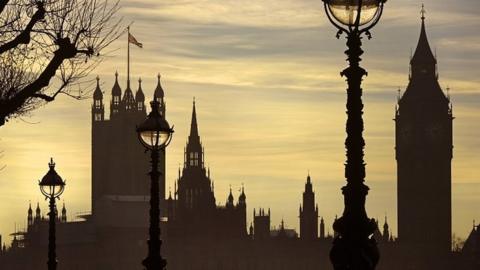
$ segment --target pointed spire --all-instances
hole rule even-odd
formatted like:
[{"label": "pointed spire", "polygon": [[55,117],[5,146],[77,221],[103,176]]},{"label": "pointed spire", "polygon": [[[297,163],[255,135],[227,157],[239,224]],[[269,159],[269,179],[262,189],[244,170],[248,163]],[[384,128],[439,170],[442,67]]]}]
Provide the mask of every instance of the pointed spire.
[{"label": "pointed spire", "polygon": [[233,206],[234,198],[232,193],[232,189],[230,184],[230,190],[227,202],[227,205],[229,205]]},{"label": "pointed spire", "polygon": [[428,39],[426,32],[425,21],[425,15],[426,11],[425,10],[424,5],[422,5],[422,10],[421,12],[422,16],[421,31],[420,36],[417,47],[413,56],[411,60],[411,64],[414,65],[435,65],[436,63],[436,59],[433,53],[429,44]]},{"label": "pointed spire", "polygon": [[246,196],[244,190],[244,184],[242,183],[241,193],[239,197],[239,202],[243,204],[245,204],[246,198]]},{"label": "pointed spire", "polygon": [[421,18],[423,22],[425,20],[425,16],[426,12],[424,4],[422,2],[421,16],[422,14]]},{"label": "pointed spire", "polygon": [[193,104],[192,115],[191,124],[190,135],[189,139],[196,138],[198,138],[199,134],[198,131],[198,127],[196,114],[195,97],[193,99]]},{"label": "pointed spire", "polygon": [[100,84],[99,83],[100,79],[98,75],[97,74],[96,81],[96,88],[93,94],[94,101],[95,100],[99,100],[103,99],[103,94],[100,88]]},{"label": "pointed spire", "polygon": [[158,73],[157,78],[157,84],[156,88],[154,92],[154,99],[160,102],[160,100],[164,98],[164,91],[161,85],[161,77],[160,73]]},{"label": "pointed spire", "polygon": [[36,214],[40,215],[41,211],[39,206],[39,202],[37,202],[36,213]]},{"label": "pointed spire", "polygon": [[115,81],[114,85],[112,89],[112,96],[121,96],[121,89],[118,82],[118,75],[119,75],[117,71],[115,73]]}]

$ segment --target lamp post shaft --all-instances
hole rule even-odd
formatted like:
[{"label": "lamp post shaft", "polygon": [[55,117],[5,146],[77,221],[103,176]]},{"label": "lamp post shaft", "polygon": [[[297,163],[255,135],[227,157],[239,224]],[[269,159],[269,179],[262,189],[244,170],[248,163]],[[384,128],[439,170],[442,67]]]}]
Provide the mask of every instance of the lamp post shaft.
[{"label": "lamp post shaft", "polygon": [[347,185],[342,188],[345,206],[343,214],[334,224],[334,230],[338,232],[338,236],[334,241],[330,256],[335,270],[374,270],[380,256],[379,255],[375,240],[370,238],[376,228],[376,223],[368,218],[365,208],[365,203],[369,188],[364,184],[365,176],[364,148],[365,144],[363,137],[364,124],[363,119],[363,112],[362,91],[361,84],[363,77],[367,75],[367,71],[360,66],[361,56],[363,52],[361,48],[362,43],[359,31],[351,31],[347,37],[347,44],[348,50],[345,52],[348,57],[349,67],[342,71],[341,75],[346,77],[348,85],[347,94],[347,120],[346,127],[347,137],[345,142],[347,159],[345,166],[345,174]]},{"label": "lamp post shaft", "polygon": [[56,270],[57,263],[56,256],[56,223],[55,202],[56,198],[52,195],[49,199],[49,235],[48,256],[48,260],[47,264],[48,266],[48,270]]},{"label": "lamp post shaft", "polygon": [[166,265],[166,261],[162,258],[160,253],[162,241],[160,239],[160,209],[159,204],[160,200],[159,195],[159,182],[160,172],[158,171],[159,151],[158,149],[151,149],[151,157],[152,169],[150,173],[151,180],[150,197],[150,224],[149,231],[148,250],[148,254],[147,258],[143,261],[143,265],[145,266],[147,270],[163,270]]}]

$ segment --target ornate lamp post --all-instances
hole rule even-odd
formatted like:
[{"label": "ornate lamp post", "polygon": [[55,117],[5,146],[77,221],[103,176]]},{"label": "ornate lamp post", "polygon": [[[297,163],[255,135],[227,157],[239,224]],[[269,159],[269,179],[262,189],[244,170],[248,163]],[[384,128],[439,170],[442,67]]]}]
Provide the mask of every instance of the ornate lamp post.
[{"label": "ornate lamp post", "polygon": [[66,184],[58,174],[55,170],[55,164],[52,158],[49,164],[49,170],[39,183],[40,189],[42,193],[49,201],[49,234],[48,257],[48,270],[55,270],[57,265],[56,254],[56,212],[56,204],[55,202],[60,196],[63,192]]},{"label": "ornate lamp post", "polygon": [[162,242],[160,239],[160,209],[159,205],[160,201],[159,194],[159,179],[160,173],[158,170],[159,151],[165,151],[165,147],[170,143],[173,132],[173,127],[170,128],[169,123],[159,114],[159,102],[154,99],[151,103],[152,110],[145,121],[137,127],[138,138],[145,148],[151,152],[151,157],[152,169],[150,173],[151,180],[150,199],[150,221],[148,247],[148,254],[142,263],[146,268],[148,270],[157,270],[164,269],[167,263],[161,256],[160,251]]},{"label": "ornate lamp post", "polygon": [[331,23],[338,29],[337,38],[346,33],[348,51],[345,52],[348,57],[349,67],[341,72],[341,76],[346,76],[348,85],[347,94],[347,121],[346,125],[347,137],[345,143],[347,160],[345,166],[345,176],[348,184],[342,188],[345,206],[343,214],[334,224],[334,229],[338,234],[334,241],[330,256],[333,265],[336,270],[357,269],[365,270],[374,269],[379,259],[379,254],[376,242],[371,236],[377,227],[374,220],[368,218],[365,208],[365,202],[369,188],[364,184],[365,178],[364,148],[363,129],[364,125],[362,116],[363,110],[361,81],[367,74],[366,70],[359,66],[363,52],[361,48],[361,40],[364,33],[370,40],[371,36],[369,31],[377,24],[381,17],[386,0],[323,0],[326,14]]}]

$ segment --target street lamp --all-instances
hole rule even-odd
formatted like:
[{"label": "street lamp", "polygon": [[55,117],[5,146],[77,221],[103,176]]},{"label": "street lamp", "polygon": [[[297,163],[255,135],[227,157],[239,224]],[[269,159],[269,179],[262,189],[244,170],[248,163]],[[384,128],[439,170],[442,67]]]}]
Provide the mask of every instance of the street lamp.
[{"label": "street lamp", "polygon": [[346,33],[348,51],[345,52],[348,57],[349,67],[341,72],[341,76],[345,76],[348,84],[347,95],[347,121],[346,125],[347,137],[345,142],[347,159],[345,165],[345,176],[348,183],[342,189],[345,207],[342,217],[336,220],[333,226],[338,235],[334,240],[330,257],[335,270],[367,270],[374,269],[379,259],[379,254],[375,239],[371,237],[377,226],[375,220],[368,218],[365,208],[365,202],[369,188],[364,184],[365,178],[364,148],[365,144],[363,137],[363,109],[361,84],[363,76],[368,74],[359,64],[363,53],[361,40],[364,34],[371,40],[371,30],[380,20],[386,0],[323,0],[325,11],[330,22],[338,29],[337,38]]},{"label": "street lamp", "polygon": [[160,239],[160,209],[159,205],[160,201],[159,196],[159,179],[160,173],[158,170],[159,151],[165,151],[165,147],[170,143],[173,132],[173,127],[170,128],[169,124],[159,112],[159,107],[160,103],[154,99],[151,103],[152,110],[143,123],[138,126],[136,130],[140,141],[145,148],[151,152],[151,157],[152,169],[150,173],[151,180],[150,199],[150,221],[148,247],[148,255],[141,263],[149,270],[157,270],[164,269],[167,263],[161,256],[160,251],[162,242]]},{"label": "street lamp", "polygon": [[49,201],[49,234],[48,257],[48,270],[55,270],[57,265],[56,254],[56,230],[55,226],[56,224],[56,207],[55,202],[60,196],[63,192],[66,184],[58,174],[55,170],[55,164],[52,158],[49,164],[49,170],[39,183],[40,189],[42,193]]}]

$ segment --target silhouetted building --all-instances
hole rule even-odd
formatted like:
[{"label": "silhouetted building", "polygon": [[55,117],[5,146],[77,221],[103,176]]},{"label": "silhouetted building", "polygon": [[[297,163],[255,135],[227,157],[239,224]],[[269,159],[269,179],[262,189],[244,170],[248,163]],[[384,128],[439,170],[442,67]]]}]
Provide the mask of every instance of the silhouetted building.
[{"label": "silhouetted building", "polygon": [[[253,220],[247,232],[246,215],[246,196],[243,186],[236,202],[231,188],[224,205],[217,205],[209,169],[205,167],[205,152],[200,138],[196,107],[194,102],[189,137],[184,153],[184,161],[173,190],[163,206],[161,227],[163,244],[162,253],[167,260],[169,270],[224,270],[333,269],[328,256],[333,238],[326,230],[331,223],[322,217],[318,225],[318,210],[310,176],[308,176],[299,213],[300,238],[295,230],[286,228],[283,219],[279,229],[271,228],[271,212],[262,208],[253,209]],[[445,95],[438,84],[437,61],[429,47],[423,17],[420,38],[415,54],[411,60],[411,70],[409,86],[399,102],[396,112],[396,156],[398,167],[398,202],[399,240],[394,238],[386,218],[381,232],[379,225],[374,235],[379,244],[381,258],[377,270],[434,269],[480,269],[480,228],[474,227],[461,252],[451,252],[451,170],[452,148],[452,111],[449,97]],[[82,220],[67,220],[67,211],[64,204],[57,222],[58,270],[104,269],[127,270],[138,268],[147,251],[146,241],[148,222],[149,180],[147,176],[149,165],[148,157],[138,141],[134,127],[146,117],[145,100],[140,80],[135,97],[128,84],[123,97],[116,73],[110,105],[110,120],[105,119],[103,97],[98,78],[92,108],[92,213],[81,214]],[[15,232],[11,247],[0,252],[0,269],[31,270],[45,268],[48,230],[48,221],[43,218],[38,202],[34,213],[30,204],[27,211],[27,228],[25,232]],[[163,91],[159,76],[154,98],[160,102],[162,116],[166,113]],[[165,198],[165,177],[160,182],[161,198]],[[159,170],[165,173],[165,157],[162,153]]]},{"label": "silhouetted building", "polygon": [[410,62],[411,71],[409,84],[404,94],[399,100],[396,115],[396,157],[398,169],[398,238],[400,244],[409,250],[411,254],[426,257],[426,253],[434,257],[445,258],[451,251],[451,178],[452,142],[452,109],[449,96],[445,95],[438,82],[437,60],[430,48],[425,27],[425,19],[422,15],[421,32],[416,50]]},{"label": "silhouetted building", "polygon": [[319,227],[318,222],[318,206],[315,205],[315,194],[313,191],[310,174],[307,177],[307,181],[305,185],[305,190],[303,193],[303,208],[301,204],[299,211],[300,223],[300,235],[301,239],[308,240],[313,240],[318,238],[318,231]]}]

